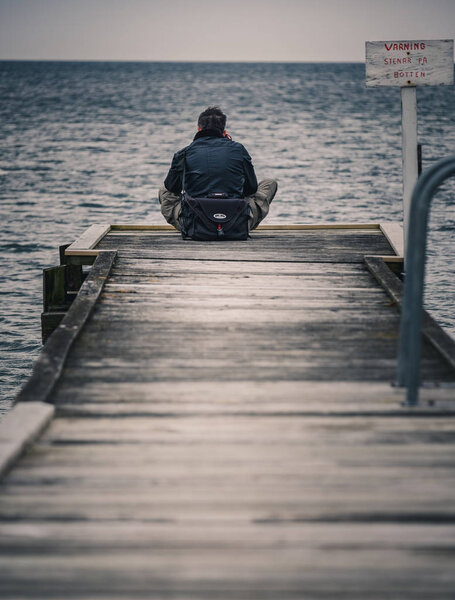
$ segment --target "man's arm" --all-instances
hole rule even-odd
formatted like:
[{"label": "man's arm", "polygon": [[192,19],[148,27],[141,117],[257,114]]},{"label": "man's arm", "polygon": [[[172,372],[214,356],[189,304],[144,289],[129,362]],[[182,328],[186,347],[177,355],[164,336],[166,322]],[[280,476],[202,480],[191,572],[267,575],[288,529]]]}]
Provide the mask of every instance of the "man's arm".
[{"label": "man's arm", "polygon": [[166,178],[164,184],[167,190],[176,194],[180,194],[182,190],[183,169],[184,159],[184,151],[182,150],[174,154],[174,155],[170,169]]},{"label": "man's arm", "polygon": [[256,176],[252,162],[252,159],[247,151],[243,146],[243,162],[245,179],[243,189],[244,197],[252,195],[257,191],[258,185]]}]

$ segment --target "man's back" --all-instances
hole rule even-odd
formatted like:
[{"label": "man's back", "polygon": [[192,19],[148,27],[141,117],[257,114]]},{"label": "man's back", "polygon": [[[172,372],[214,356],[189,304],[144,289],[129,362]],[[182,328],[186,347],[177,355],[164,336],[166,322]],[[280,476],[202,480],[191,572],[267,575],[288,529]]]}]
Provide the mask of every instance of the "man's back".
[{"label": "man's back", "polygon": [[185,188],[189,195],[195,197],[205,197],[211,193],[218,192],[224,193],[229,197],[245,197],[255,193],[257,189],[257,180],[250,156],[242,144],[234,141],[210,131],[199,131],[192,144],[175,154],[173,159],[171,168],[165,181],[165,187],[170,191],[178,195],[182,189],[182,183],[183,171],[185,167]]}]

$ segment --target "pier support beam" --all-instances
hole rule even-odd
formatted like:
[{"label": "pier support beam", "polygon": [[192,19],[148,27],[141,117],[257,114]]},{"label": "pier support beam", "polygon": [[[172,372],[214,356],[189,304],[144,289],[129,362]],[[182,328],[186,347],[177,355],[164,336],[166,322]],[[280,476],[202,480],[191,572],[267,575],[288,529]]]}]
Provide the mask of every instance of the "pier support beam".
[{"label": "pier support beam", "polygon": [[403,175],[403,216],[404,246],[406,250],[408,236],[409,218],[411,198],[414,187],[418,177],[417,131],[417,110],[416,87],[401,87],[401,94],[402,122],[402,153]]}]

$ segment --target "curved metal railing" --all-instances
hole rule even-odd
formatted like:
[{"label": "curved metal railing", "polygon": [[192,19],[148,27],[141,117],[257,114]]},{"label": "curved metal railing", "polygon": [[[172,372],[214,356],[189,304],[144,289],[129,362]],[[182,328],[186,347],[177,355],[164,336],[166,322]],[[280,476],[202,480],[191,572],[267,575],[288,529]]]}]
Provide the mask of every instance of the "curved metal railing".
[{"label": "curved metal railing", "polygon": [[400,328],[396,385],[407,387],[406,404],[411,407],[417,404],[420,379],[421,332],[423,315],[423,302],[425,263],[427,239],[428,219],[431,200],[438,186],[448,178],[455,174],[455,154],[439,161],[423,172],[415,185],[411,200],[408,237],[405,258],[405,265],[406,269]]}]

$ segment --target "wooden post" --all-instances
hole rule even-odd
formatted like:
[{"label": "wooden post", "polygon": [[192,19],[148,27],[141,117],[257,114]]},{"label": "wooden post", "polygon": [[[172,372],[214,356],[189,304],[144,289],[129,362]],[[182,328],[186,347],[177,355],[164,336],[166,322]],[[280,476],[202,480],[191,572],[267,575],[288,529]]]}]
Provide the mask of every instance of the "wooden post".
[{"label": "wooden post", "polygon": [[411,198],[413,190],[418,178],[417,136],[417,113],[416,86],[401,87],[402,128],[402,154],[403,176],[403,226],[405,255],[406,255],[406,246],[408,238],[409,216]]},{"label": "wooden post", "polygon": [[49,268],[43,270],[43,312],[41,316],[42,334],[43,344],[60,323],[64,317],[69,307],[77,295],[78,291],[82,285],[84,279],[84,275],[82,271],[82,266],[63,264],[60,266]]}]

